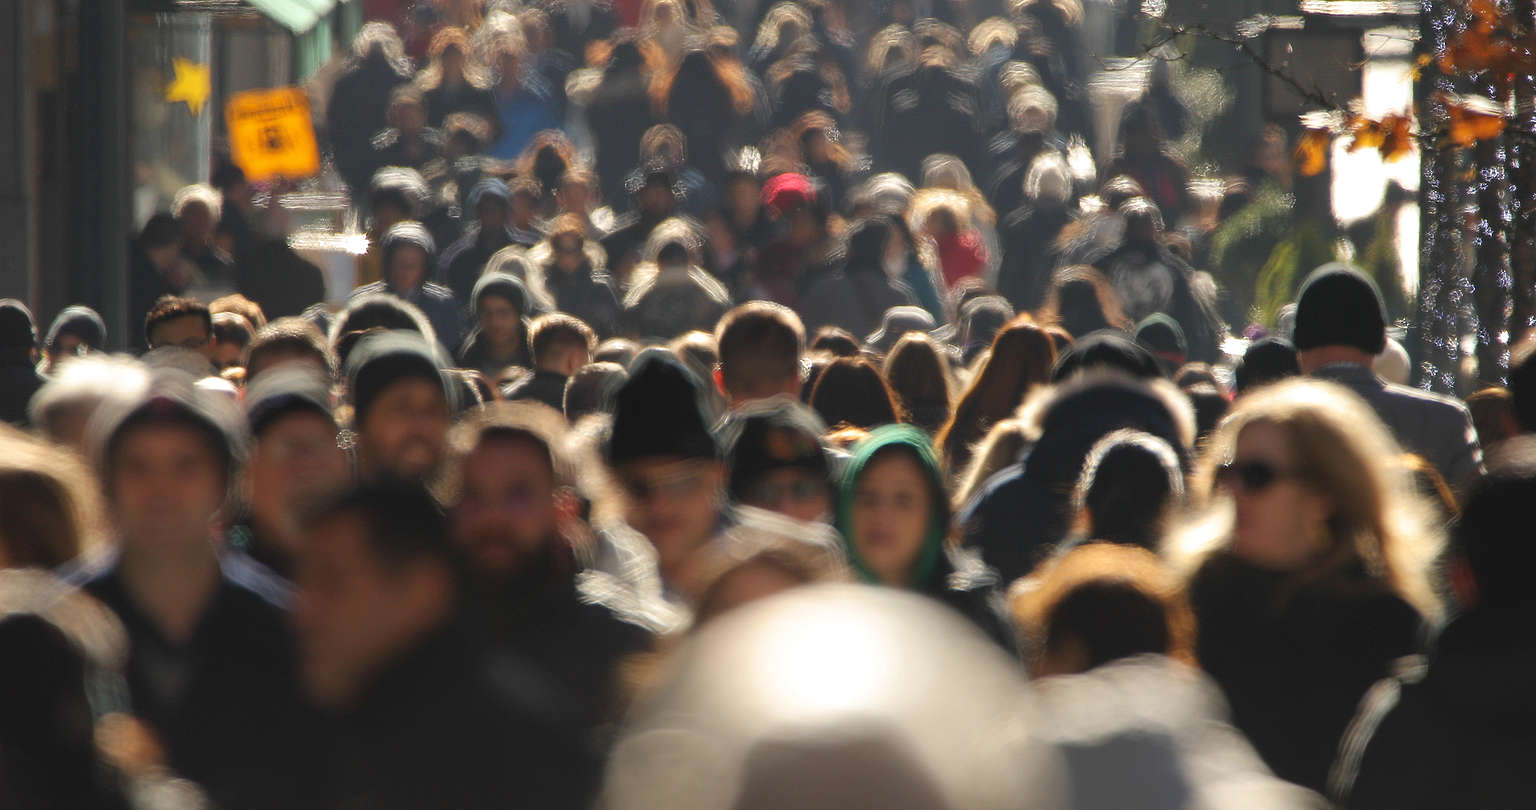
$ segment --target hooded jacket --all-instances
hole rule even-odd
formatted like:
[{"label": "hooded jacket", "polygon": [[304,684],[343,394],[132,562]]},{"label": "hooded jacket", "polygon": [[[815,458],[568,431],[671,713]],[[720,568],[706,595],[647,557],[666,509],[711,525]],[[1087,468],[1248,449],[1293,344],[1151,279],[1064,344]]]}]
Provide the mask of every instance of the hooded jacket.
[{"label": "hooded jacket", "polygon": [[878,328],[885,313],[892,308],[917,303],[912,292],[903,282],[889,278],[882,264],[887,243],[895,230],[889,220],[874,219],[855,225],[849,237],[845,260],[840,269],[813,282],[801,299],[799,312],[809,334],[827,325],[841,326],[855,335],[866,335]]},{"label": "hooded jacket", "polygon": [[850,566],[861,581],[878,585],[880,580],[863,559],[853,539],[853,509],[858,482],[875,456],[890,449],[904,452],[918,462],[931,487],[930,517],[922,546],[913,565],[910,589],[940,601],[964,615],[1003,647],[1012,650],[1016,645],[1002,618],[996,592],[997,576],[974,556],[946,545],[950,518],[942,471],[929,439],[921,430],[909,425],[887,425],[875,429],[867,439],[858,445],[843,469],[834,523],[842,536]]}]

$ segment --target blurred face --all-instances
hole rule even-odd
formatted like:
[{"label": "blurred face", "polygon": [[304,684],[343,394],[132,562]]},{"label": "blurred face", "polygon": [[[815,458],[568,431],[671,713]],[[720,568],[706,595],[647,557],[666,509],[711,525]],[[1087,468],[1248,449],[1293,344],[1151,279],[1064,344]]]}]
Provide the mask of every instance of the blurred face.
[{"label": "blurred face", "polygon": [[441,53],[441,59],[443,70],[443,77],[448,81],[456,83],[462,80],[465,61],[463,52],[458,47],[448,47]]},{"label": "blurred face", "polygon": [[826,521],[830,514],[831,506],[831,497],[826,481],[805,470],[796,468],[783,468],[761,475],[743,494],[743,502],[750,506],[782,514],[803,522]]},{"label": "blurred face", "polygon": [[201,202],[190,202],[183,206],[180,219],[182,226],[184,238],[187,244],[195,246],[204,246],[211,243],[216,223],[209,208]]},{"label": "blurred face", "polygon": [[405,245],[394,250],[388,270],[388,277],[393,288],[400,291],[411,291],[421,286],[427,279],[428,259],[425,251],[413,245]]},{"label": "blurred face", "polygon": [[888,452],[879,455],[867,465],[855,488],[851,519],[854,546],[867,567],[885,584],[897,587],[906,587],[928,531],[932,505],[929,484],[918,463],[904,452]]},{"label": "blurred face", "polygon": [[67,334],[61,334],[56,338],[53,346],[48,352],[50,361],[55,364],[70,357],[81,356],[89,352],[89,347],[80,337]]},{"label": "blurred face", "polygon": [[[298,519],[304,508],[339,491],[348,484],[350,473],[347,458],[337,444],[335,426],[325,417],[313,412],[299,411],[284,416],[268,427],[253,446],[247,472],[248,492],[252,513],[262,525],[275,533],[271,539],[279,543],[292,542],[299,532]],[[284,551],[295,552],[296,548],[288,547]]]},{"label": "blurred face", "polygon": [[661,185],[651,184],[641,190],[638,202],[640,209],[649,216],[664,216],[672,210],[674,199],[672,190]]},{"label": "blurred face", "polygon": [[372,403],[358,431],[358,449],[364,470],[372,477],[384,473],[409,480],[421,480],[437,468],[443,456],[450,416],[442,385],[417,376],[401,379],[386,387]]},{"label": "blurred face", "polygon": [[520,314],[510,301],[496,295],[486,295],[481,300],[477,316],[479,327],[482,333],[493,345],[515,351],[520,345]]},{"label": "blurred face", "polygon": [[729,199],[732,210],[745,219],[748,215],[755,218],[761,203],[761,190],[755,182],[746,178],[741,178],[732,182],[729,191]]},{"label": "blurred face", "polygon": [[585,258],[581,239],[571,235],[563,235],[555,240],[552,244],[556,267],[560,270],[567,273],[573,272],[583,266]]},{"label": "blurred face", "polygon": [[592,189],[584,182],[568,182],[563,184],[557,193],[557,204],[561,212],[571,212],[585,215],[593,207],[592,196]]},{"label": "blurred face", "polygon": [[407,212],[392,204],[387,203],[375,205],[373,210],[374,222],[374,229],[377,234],[383,234],[396,224],[408,218]]},{"label": "blurred face", "polygon": [[534,214],[534,201],[529,195],[519,193],[512,197],[509,215],[509,220],[517,227],[526,229],[531,222]]},{"label": "blurred face", "polygon": [[1235,520],[1232,549],[1237,556],[1255,565],[1272,570],[1287,571],[1300,569],[1325,550],[1327,540],[1325,522],[1331,511],[1330,499],[1297,477],[1296,462],[1284,429],[1271,423],[1257,422],[1245,426],[1238,436],[1232,462],[1221,471],[1219,483],[1231,493],[1235,506]]},{"label": "blurred face", "polygon": [[393,125],[403,132],[412,134],[420,131],[426,124],[426,112],[422,105],[412,102],[395,104],[388,112]]},{"label": "blurred face", "polygon": [[484,441],[463,459],[461,470],[461,495],[452,515],[455,540],[461,544],[482,573],[495,577],[503,577],[514,573],[551,542],[556,529],[555,493],[548,456],[526,439],[494,438]]},{"label": "blurred face", "polygon": [[812,244],[820,238],[821,230],[814,214],[807,207],[803,207],[791,215],[791,240],[794,244],[803,246]]},{"label": "blurred face", "polygon": [[150,342],[153,348],[168,346],[179,346],[199,353],[211,360],[214,356],[214,349],[206,322],[198,315],[186,315],[162,322],[154,327],[150,335]]},{"label": "blurred face", "polygon": [[296,579],[298,594],[293,619],[299,640],[304,687],[321,706],[340,707],[349,704],[380,670],[406,651],[419,636],[434,625],[452,604],[449,574],[431,562],[406,563],[392,567],[384,565],[369,551],[364,522],[355,516],[338,515],[315,526],[303,539]]},{"label": "blurred face", "polygon": [[218,453],[195,427],[152,423],[132,428],[121,438],[114,452],[109,494],[124,547],[138,552],[163,553],[211,552],[210,530],[226,497],[225,469]]},{"label": "blurred face", "polygon": [[213,345],[212,361],[217,369],[222,370],[240,365],[243,348],[240,344],[233,342],[216,341]]},{"label": "blurred face", "polygon": [[504,86],[513,86],[520,80],[521,72],[521,60],[519,56],[513,53],[503,53],[498,61],[498,65]]},{"label": "blurred face", "polygon": [[679,582],[690,556],[712,537],[717,523],[725,469],[718,462],[699,460],[670,461],[646,459],[629,463],[619,471],[619,480],[626,496],[626,516],[630,525],[648,538],[657,551],[663,576],[673,583]]}]

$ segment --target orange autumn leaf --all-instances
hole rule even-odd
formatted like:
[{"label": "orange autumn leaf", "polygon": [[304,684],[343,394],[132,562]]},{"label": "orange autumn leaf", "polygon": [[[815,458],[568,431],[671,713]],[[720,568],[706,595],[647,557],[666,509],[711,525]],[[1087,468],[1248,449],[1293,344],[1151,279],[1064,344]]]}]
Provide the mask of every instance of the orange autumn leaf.
[{"label": "orange autumn leaf", "polygon": [[1413,154],[1415,145],[1412,129],[1412,121],[1408,115],[1387,115],[1381,122],[1381,127],[1385,134],[1379,149],[1383,159],[1390,162]]},{"label": "orange autumn leaf", "polygon": [[1329,148],[1332,142],[1332,135],[1327,129],[1307,129],[1298,140],[1293,156],[1299,172],[1304,176],[1315,176],[1321,173],[1327,168]]},{"label": "orange autumn leaf", "polygon": [[1503,132],[1506,122],[1503,112],[1492,102],[1487,99],[1474,96],[1452,96],[1441,92],[1436,97],[1445,107],[1449,119],[1446,140],[1458,146],[1469,147],[1480,141],[1496,137]]},{"label": "orange autumn leaf", "polygon": [[1346,129],[1353,135],[1346,151],[1353,153],[1360,149],[1379,148],[1385,140],[1387,133],[1382,123],[1366,117],[1357,115],[1353,117]]}]

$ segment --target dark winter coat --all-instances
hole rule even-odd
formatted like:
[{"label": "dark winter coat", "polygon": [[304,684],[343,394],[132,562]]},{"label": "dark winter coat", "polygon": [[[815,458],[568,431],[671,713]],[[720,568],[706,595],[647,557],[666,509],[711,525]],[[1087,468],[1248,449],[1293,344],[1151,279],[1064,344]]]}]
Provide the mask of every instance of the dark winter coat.
[{"label": "dark winter coat", "polygon": [[490,647],[460,619],[432,631],[369,684],[356,707],[338,718],[338,735],[326,761],[332,780],[328,790],[331,806],[368,807],[380,810],[424,810],[449,807],[482,810],[513,807],[518,810],[584,808],[597,777],[594,759],[550,713],[550,692],[527,664],[492,654]]},{"label": "dark winter coat", "polygon": [[457,346],[461,341],[464,329],[464,318],[462,310],[457,300],[449,289],[435,283],[427,282],[410,291],[393,290],[383,280],[357,288],[353,293],[350,300],[354,301],[368,296],[387,293],[395,295],[418,307],[428,318],[445,353],[450,351],[449,347]]},{"label": "dark winter coat", "polygon": [[1416,610],[1359,566],[1330,575],[1327,580],[1301,585],[1287,584],[1285,575],[1259,569],[1219,551],[1201,566],[1188,587],[1197,622],[1197,659],[1227,695],[1234,722],[1278,777],[1322,792],[1342,737],[1362,698],[1395,660],[1419,649],[1422,621]]},{"label": "dark winter coat", "polygon": [[545,288],[552,298],[558,310],[575,316],[586,322],[602,339],[619,334],[620,310],[618,297],[610,277],[586,264],[571,273],[564,273],[551,263],[544,268]]},{"label": "dark winter coat", "polygon": [[1038,207],[1025,205],[1011,212],[1004,220],[1002,227],[1003,256],[997,281],[998,292],[1008,299],[1017,312],[1034,311],[1040,307],[1052,273],[1059,264],[1059,253],[1056,247],[1056,241],[1062,230],[1071,220],[1071,215],[1064,206]]},{"label": "dark winter coat", "polygon": [[1072,521],[1071,494],[1090,449],[1102,436],[1121,428],[1137,428],[1167,440],[1174,448],[1184,447],[1179,427],[1164,402],[1145,389],[1126,382],[1101,380],[1064,394],[1044,413],[1042,435],[1017,463],[996,472],[962,508],[955,523],[963,531],[963,545],[977,550],[988,565],[998,570],[1006,583],[1030,572],[1049,549],[1066,537]]},{"label": "dark winter coat", "polygon": [[19,427],[29,426],[28,404],[35,393],[45,382],[25,352],[12,350],[13,357],[3,357],[7,352],[0,349],[0,421]]},{"label": "dark winter coat", "polygon": [[625,297],[623,319],[625,333],[633,337],[667,339],[692,330],[713,331],[715,325],[731,307],[731,295],[720,282],[698,267],[676,268],[658,272],[630,289]]},{"label": "dark winter coat", "polygon": [[370,146],[373,135],[388,126],[386,115],[390,96],[396,87],[409,81],[410,77],[399,72],[381,55],[375,54],[349,67],[338,80],[332,92],[326,114],[327,127],[338,172],[357,196],[362,196],[368,188],[371,177],[377,166]]},{"label": "dark winter coat", "polygon": [[536,370],[531,374],[527,375],[516,381],[508,384],[502,390],[503,398],[510,401],[528,400],[544,404],[563,414],[564,393],[568,380],[567,376],[554,371]]},{"label": "dark winter coat", "polygon": [[921,162],[928,155],[941,152],[957,155],[977,176],[982,168],[979,95],[975,86],[955,72],[939,67],[926,67],[896,75],[881,89],[878,126],[872,133],[872,147],[879,170],[898,171],[911,178],[922,177]]},{"label": "dark winter coat", "polygon": [[1394,674],[1371,689],[1349,729],[1330,780],[1330,792],[1341,807],[1357,810],[1412,810],[1455,807],[1515,807],[1528,805],[1536,795],[1536,772],[1529,766],[1536,761],[1536,695],[1530,687],[1536,680],[1536,632],[1528,615],[1486,615],[1474,611],[1447,624],[1430,655],[1402,660]]},{"label": "dark winter coat", "polygon": [[1120,248],[1094,263],[1114,287],[1127,314],[1134,323],[1160,311],[1177,321],[1187,338],[1189,347],[1188,360],[1213,363],[1221,359],[1220,343],[1223,330],[1214,301],[1206,300],[1197,285],[1193,268],[1162,245],[1126,242]]}]

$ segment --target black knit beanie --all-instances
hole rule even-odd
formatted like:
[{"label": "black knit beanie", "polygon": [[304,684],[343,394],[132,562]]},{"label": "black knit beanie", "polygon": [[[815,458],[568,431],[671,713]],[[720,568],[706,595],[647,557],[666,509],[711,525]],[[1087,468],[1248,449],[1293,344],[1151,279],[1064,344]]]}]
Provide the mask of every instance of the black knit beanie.
[{"label": "black knit beanie", "polygon": [[1349,346],[1377,356],[1384,349],[1386,317],[1382,295],[1374,282],[1357,269],[1347,264],[1335,262],[1323,265],[1312,272],[1303,283],[1298,296],[1293,342],[1297,351],[1329,346]]},{"label": "black knit beanie", "polygon": [[609,463],[615,465],[639,459],[659,457],[718,459],[718,447],[706,423],[700,405],[701,389],[697,379],[671,353],[661,349],[653,349],[641,353],[633,363],[629,378],[618,391],[615,399],[614,416],[607,452]]},{"label": "black knit beanie", "polygon": [[430,380],[442,387],[451,411],[453,400],[432,350],[419,334],[402,331],[387,331],[381,333],[365,336],[349,354],[345,371],[349,383],[354,411],[353,425],[361,424],[369,407],[386,388],[403,378],[416,377]]}]

